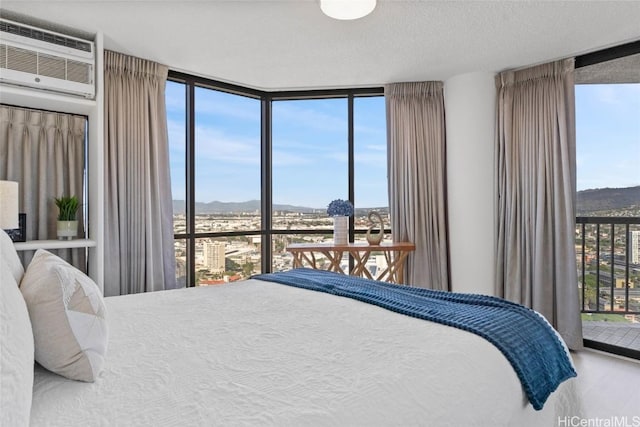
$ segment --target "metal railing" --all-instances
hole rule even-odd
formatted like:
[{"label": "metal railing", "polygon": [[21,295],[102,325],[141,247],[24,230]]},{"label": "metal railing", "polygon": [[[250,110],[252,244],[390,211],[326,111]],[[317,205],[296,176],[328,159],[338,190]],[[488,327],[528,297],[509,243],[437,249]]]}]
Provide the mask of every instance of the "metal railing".
[{"label": "metal railing", "polygon": [[582,304],[581,308],[583,313],[601,313],[627,315],[640,315],[640,268],[638,240],[640,240],[640,217],[576,217],[576,244],[578,275]]}]

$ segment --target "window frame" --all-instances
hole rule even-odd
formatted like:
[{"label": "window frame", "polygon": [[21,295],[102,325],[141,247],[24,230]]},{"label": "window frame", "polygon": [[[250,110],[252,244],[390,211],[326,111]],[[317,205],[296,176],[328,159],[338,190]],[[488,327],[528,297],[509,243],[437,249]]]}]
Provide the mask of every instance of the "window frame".
[{"label": "window frame", "polygon": [[[640,40],[593,52],[577,56],[575,59],[575,69],[589,66],[633,55],[640,54]],[[613,354],[636,359],[640,359],[640,352],[625,347],[621,347],[601,342],[583,338],[583,346]],[[584,307],[581,307],[582,314]]]},{"label": "window frame", "polygon": [[[186,193],[185,207],[186,233],[174,233],[174,240],[184,240],[186,249],[186,270],[185,287],[196,287],[195,248],[196,240],[202,238],[216,238],[236,236],[261,236],[261,272],[266,273],[271,272],[273,259],[272,240],[274,236],[294,234],[308,235],[327,234],[328,229],[274,229],[272,217],[273,211],[273,181],[272,147],[273,101],[305,100],[343,98],[347,98],[348,138],[348,198],[353,204],[355,196],[355,164],[354,99],[360,97],[375,97],[384,96],[384,87],[278,91],[264,91],[192,75],[170,69],[167,80],[185,85],[185,173]],[[261,161],[261,226],[259,230],[195,233],[195,163],[196,159],[195,128],[195,87],[200,87],[259,100],[261,104],[260,128]],[[349,240],[353,241],[356,234],[365,234],[367,230],[354,230],[354,218],[350,216],[349,227]],[[390,233],[391,229],[385,229],[385,233]]]}]

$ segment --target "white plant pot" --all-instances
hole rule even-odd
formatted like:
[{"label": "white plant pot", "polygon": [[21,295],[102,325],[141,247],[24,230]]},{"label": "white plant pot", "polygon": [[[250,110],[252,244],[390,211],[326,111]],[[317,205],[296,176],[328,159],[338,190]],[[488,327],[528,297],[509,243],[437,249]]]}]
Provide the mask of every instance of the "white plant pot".
[{"label": "white plant pot", "polygon": [[58,239],[63,240],[70,240],[77,236],[78,232],[78,221],[76,220],[74,221],[57,221],[57,233]]},{"label": "white plant pot", "polygon": [[334,244],[339,245],[348,245],[348,234],[349,216],[333,216],[334,224]]}]

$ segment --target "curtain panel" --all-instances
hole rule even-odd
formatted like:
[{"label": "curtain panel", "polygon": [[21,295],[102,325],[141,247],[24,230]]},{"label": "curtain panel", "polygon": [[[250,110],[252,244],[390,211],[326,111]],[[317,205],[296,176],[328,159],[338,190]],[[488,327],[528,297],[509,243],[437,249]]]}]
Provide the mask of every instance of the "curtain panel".
[{"label": "curtain panel", "polygon": [[173,246],[173,217],[169,167],[168,136],[166,119],[165,88],[168,68],[160,64],[110,51],[104,51],[105,111],[105,295],[117,295],[175,288],[175,258]]},{"label": "curtain panel", "polygon": [[496,295],[524,305],[541,312],[559,332],[571,349],[582,348],[582,335],[574,240],[576,181],[574,71],[574,59],[567,59],[523,70],[503,72],[497,76],[496,175],[497,208]]},{"label": "curtain panel", "polygon": [[384,89],[386,105],[388,142],[388,162],[389,204],[393,241],[412,241],[417,249],[408,256],[405,280],[410,285],[441,290],[449,290],[449,264],[446,201],[446,160],[444,103],[442,82],[412,82],[386,85]]},{"label": "curtain panel", "polygon": [[[87,118],[83,116],[6,106],[2,105],[0,109],[0,179],[19,182],[19,211],[26,214],[26,240],[44,240],[57,238],[57,224],[58,209],[53,199],[63,196],[77,196],[80,207],[77,218],[79,223],[78,238],[85,238],[83,209],[84,197],[85,147]],[[84,249],[61,249],[53,251],[81,270],[86,272],[86,258]],[[33,251],[21,252],[22,262],[27,265],[33,255]]]}]

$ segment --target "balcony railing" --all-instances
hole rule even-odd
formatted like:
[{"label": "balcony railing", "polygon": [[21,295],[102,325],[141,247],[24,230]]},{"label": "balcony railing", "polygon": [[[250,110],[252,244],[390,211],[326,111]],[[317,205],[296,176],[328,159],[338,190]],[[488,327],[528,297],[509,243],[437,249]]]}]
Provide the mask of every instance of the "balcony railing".
[{"label": "balcony railing", "polygon": [[576,222],[576,245],[579,288],[581,296],[582,326],[585,345],[601,350],[640,359],[640,217],[577,217]]},{"label": "balcony railing", "polygon": [[640,255],[638,245],[640,238],[640,217],[576,217],[576,246],[579,284],[581,295],[583,313],[603,313],[634,316],[640,315]]}]

